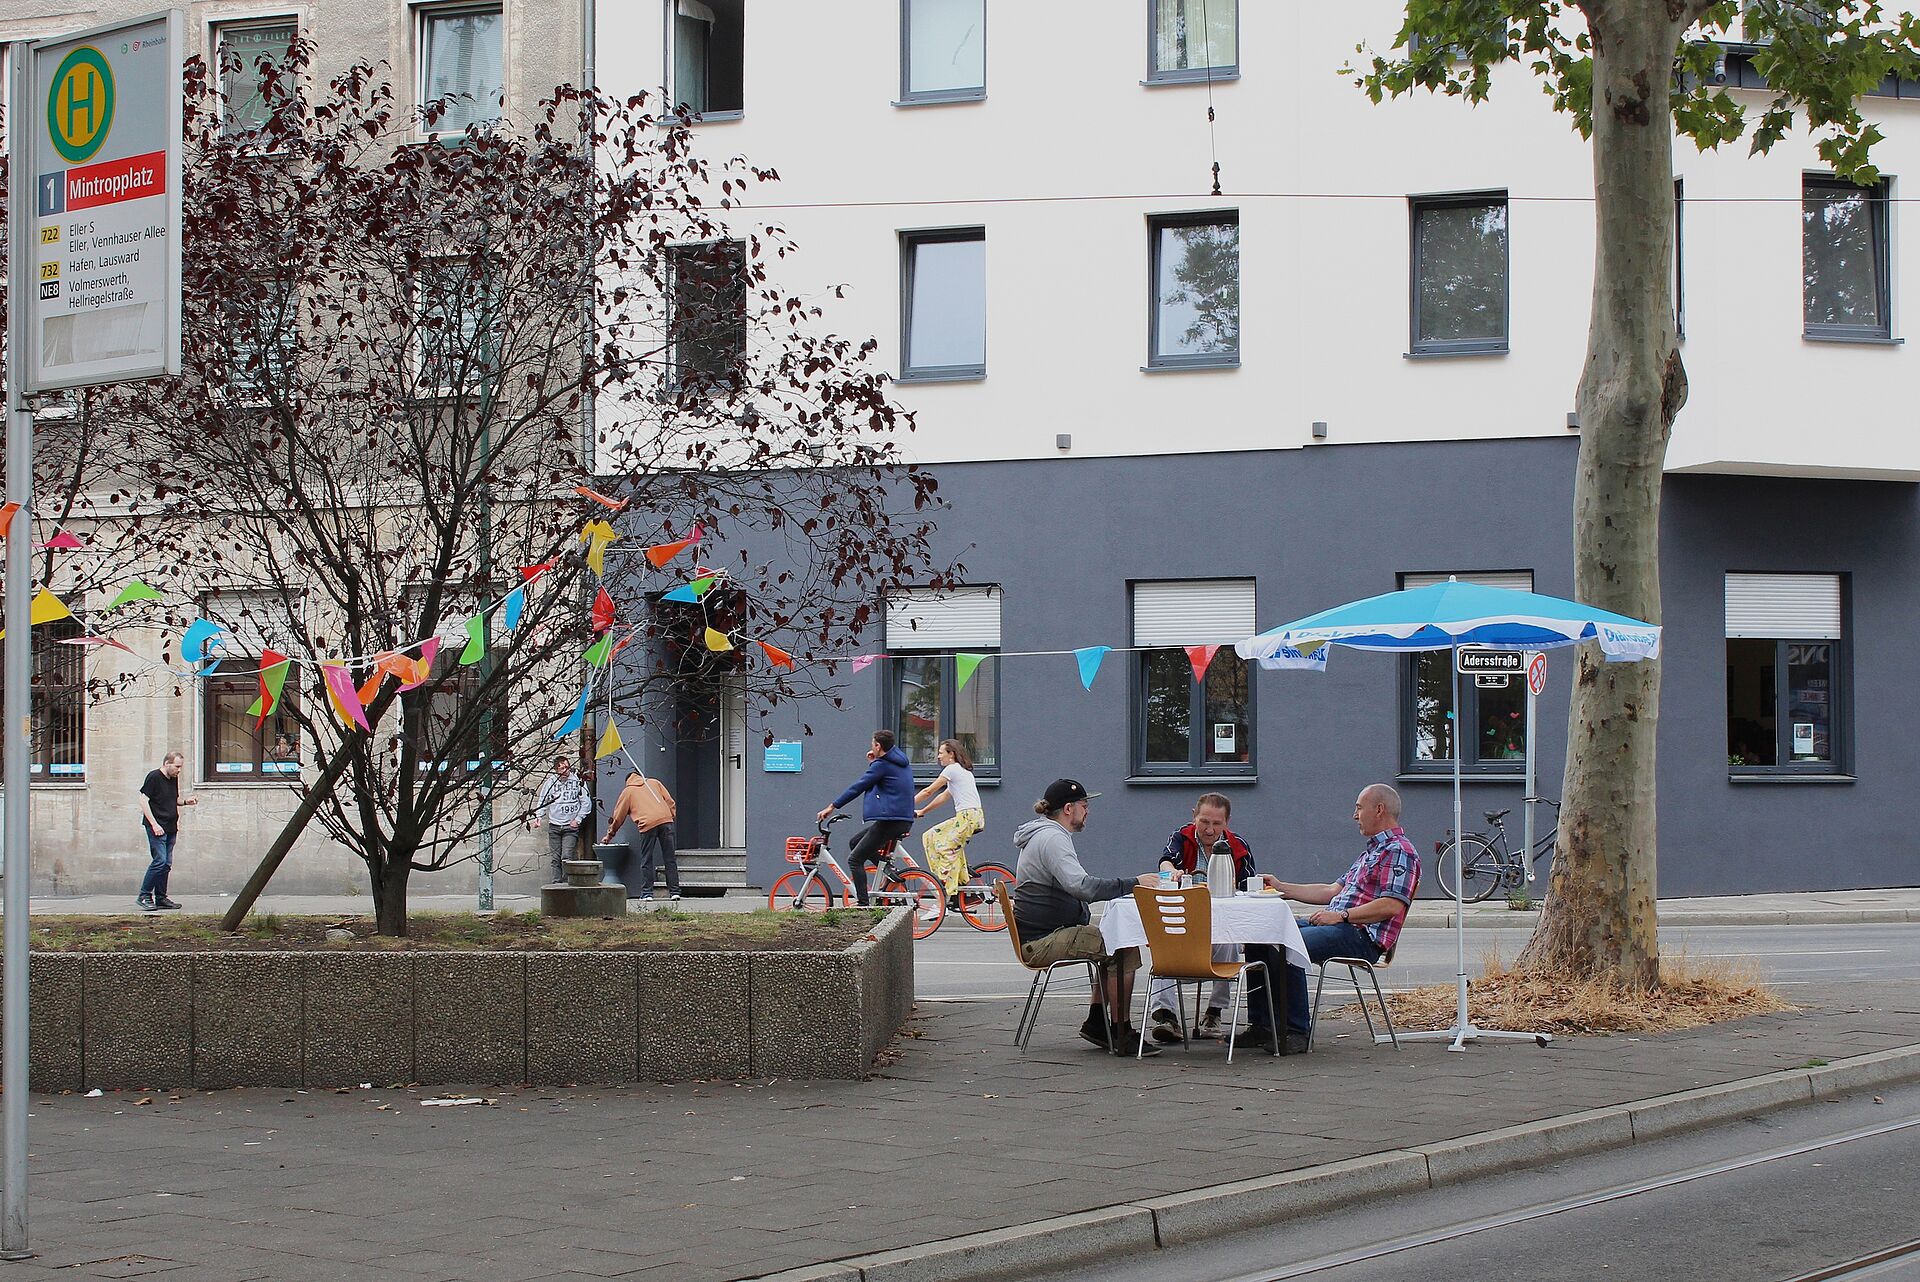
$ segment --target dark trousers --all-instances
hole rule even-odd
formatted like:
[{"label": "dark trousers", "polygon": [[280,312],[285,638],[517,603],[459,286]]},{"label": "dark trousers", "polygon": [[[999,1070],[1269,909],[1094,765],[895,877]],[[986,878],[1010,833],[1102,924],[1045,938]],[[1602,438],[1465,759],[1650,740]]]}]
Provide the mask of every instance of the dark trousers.
[{"label": "dark trousers", "polygon": [[173,852],[177,838],[177,833],[169,833],[162,836],[154,836],[150,826],[143,826],[150,854],[150,864],[143,878],[139,892],[139,898],[161,901],[167,899],[167,887],[170,876]]},{"label": "dark trousers", "polygon": [[676,895],[680,892],[679,873],[676,854],[674,824],[666,821],[642,833],[629,827],[626,881],[629,897],[653,897],[656,877],[656,860],[663,861],[669,894]]},{"label": "dark trousers", "polygon": [[850,853],[849,862],[857,902],[861,905],[868,905],[869,897],[866,869],[868,863],[877,861],[882,849],[901,840],[911,832],[913,821],[893,820],[879,820],[870,824],[856,837]]},{"label": "dark trousers", "polygon": [[[1285,1007],[1288,1031],[1305,1034],[1310,1030],[1311,1016],[1304,969],[1288,963],[1281,949],[1269,944],[1251,944],[1246,946],[1247,959],[1266,962],[1266,970],[1256,975],[1250,984],[1249,1008],[1254,1026],[1262,1025],[1267,1007],[1264,990],[1267,975],[1283,968],[1285,977]],[[1317,926],[1301,922],[1301,934],[1309,958],[1317,964],[1330,957],[1350,957],[1376,961],[1381,953],[1372,938],[1360,927],[1345,923]]]}]

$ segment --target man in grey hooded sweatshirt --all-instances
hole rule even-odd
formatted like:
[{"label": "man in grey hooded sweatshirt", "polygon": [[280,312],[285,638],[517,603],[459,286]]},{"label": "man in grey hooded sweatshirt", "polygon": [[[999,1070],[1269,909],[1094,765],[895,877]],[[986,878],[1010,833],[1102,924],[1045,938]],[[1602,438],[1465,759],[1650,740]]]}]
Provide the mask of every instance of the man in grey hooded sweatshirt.
[{"label": "man in grey hooded sweatshirt", "polygon": [[[1131,948],[1109,956],[1099,929],[1091,925],[1088,904],[1127,895],[1135,885],[1152,886],[1157,878],[1151,873],[1132,879],[1094,877],[1085,870],[1078,857],[1072,835],[1085,829],[1092,795],[1076,779],[1055,779],[1033,808],[1039,817],[1020,826],[1012,838],[1020,851],[1015,877],[1015,923],[1027,964],[1038,967],[1065,960],[1086,960],[1100,963],[1106,1006],[1096,994],[1079,1035],[1105,1050],[1111,1045],[1121,1054],[1131,1054],[1141,1045],[1139,1036],[1127,1021],[1139,951]],[[1159,1053],[1148,1041],[1143,1054]]]}]

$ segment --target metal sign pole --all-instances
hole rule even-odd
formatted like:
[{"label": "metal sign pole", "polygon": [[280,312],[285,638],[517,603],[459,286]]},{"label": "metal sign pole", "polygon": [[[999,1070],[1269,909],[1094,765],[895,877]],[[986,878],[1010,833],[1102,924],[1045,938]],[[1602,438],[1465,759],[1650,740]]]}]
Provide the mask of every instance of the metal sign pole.
[{"label": "metal sign pole", "polygon": [[1525,763],[1525,787],[1523,798],[1524,857],[1522,862],[1526,870],[1526,880],[1530,883],[1534,878],[1532,859],[1533,844],[1535,839],[1534,822],[1536,787],[1536,712],[1537,697],[1534,691],[1534,683],[1528,674],[1525,723],[1526,742]]},{"label": "metal sign pole", "polygon": [[4,832],[4,1027],[0,1032],[0,1087],[4,1128],[4,1189],[0,1191],[0,1259],[28,1259],[27,1142],[29,1071],[29,922],[31,869],[29,751],[31,704],[30,556],[32,536],[32,417],[26,403],[26,343],[31,250],[26,229],[35,221],[25,215],[33,194],[28,120],[29,45],[21,42],[10,51],[9,156],[9,295],[11,299],[5,386],[7,424],[6,501],[16,505],[5,543],[5,640],[0,666],[8,694],[3,738]]}]

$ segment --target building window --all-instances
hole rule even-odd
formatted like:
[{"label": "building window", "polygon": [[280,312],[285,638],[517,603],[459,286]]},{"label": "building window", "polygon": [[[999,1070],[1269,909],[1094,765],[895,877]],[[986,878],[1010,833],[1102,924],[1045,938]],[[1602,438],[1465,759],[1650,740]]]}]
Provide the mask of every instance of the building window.
[{"label": "building window", "polygon": [[669,99],[676,108],[707,119],[739,117],[743,112],[744,0],[667,0]]},{"label": "building window", "polygon": [[228,590],[210,594],[202,603],[203,615],[226,630],[213,651],[221,660],[221,668],[201,680],[202,778],[212,783],[268,779],[299,775],[302,740],[296,712],[299,703],[298,678],[291,670],[273,709],[261,718],[259,672],[265,652],[293,653],[291,618],[301,608],[297,599],[289,606],[279,594],[264,590]]},{"label": "building window", "polygon": [[504,106],[504,19],[501,4],[470,6],[437,6],[420,10],[418,36],[420,53],[419,92],[420,105],[441,104],[445,109],[426,130],[433,134],[459,134],[473,126],[488,124],[501,118]]},{"label": "building window", "polygon": [[903,102],[976,101],[985,97],[986,46],[985,41],[985,0],[901,0],[902,81],[901,96]]},{"label": "building window", "polygon": [[1839,575],[1727,574],[1725,588],[1728,763],[1731,773],[1842,773],[1845,768],[1848,663],[1844,642],[1844,591]]},{"label": "building window", "polygon": [[[1450,649],[1409,654],[1402,659],[1402,772],[1410,774],[1451,774],[1454,754],[1453,685],[1453,655]],[[1471,731],[1461,765],[1463,772],[1514,774],[1523,772],[1526,752],[1525,677],[1510,677],[1504,686],[1477,684],[1480,678],[1460,677],[1461,720]],[[1517,591],[1532,591],[1531,571],[1463,573],[1452,575],[1462,581]],[[1402,589],[1418,588],[1447,581],[1449,574],[1421,574],[1401,575]]]},{"label": "building window", "polygon": [[1685,339],[1684,242],[1684,180],[1678,177],[1674,181],[1674,220],[1673,289],[1676,336],[1680,339]]},{"label": "building window", "polygon": [[1148,0],[1149,24],[1149,84],[1215,80],[1238,76],[1238,0]]},{"label": "building window", "polygon": [[493,303],[504,286],[481,270],[477,277],[472,259],[429,261],[416,282],[417,317],[414,343],[417,396],[447,396],[479,388],[488,371],[498,366],[501,314]]},{"label": "building window", "polygon": [[213,30],[216,59],[225,105],[225,129],[232,134],[256,131],[265,125],[271,109],[263,86],[270,69],[284,66],[297,33],[297,23],[291,16],[272,19],[218,24]]},{"label": "building window", "polygon": [[983,227],[902,233],[903,306],[902,311],[902,379],[974,378],[985,375],[986,327],[985,232]]},{"label": "building window", "polygon": [[[85,633],[78,623],[70,618],[31,628],[31,726],[28,770],[33,781],[82,782],[86,775],[86,647],[74,643]],[[0,688],[0,720],[9,715],[4,690]]]},{"label": "building window", "polygon": [[[1248,776],[1255,772],[1254,703],[1249,664],[1233,651],[1233,644],[1255,633],[1255,582],[1251,579],[1136,582],[1132,586],[1133,692],[1133,770],[1136,776]],[[1188,647],[1215,646],[1199,680],[1195,675],[1196,662]]]},{"label": "building window", "polygon": [[1152,282],[1149,365],[1153,368],[1210,367],[1238,365],[1240,329],[1239,228],[1237,212],[1150,217],[1150,278]]},{"label": "building window", "polygon": [[1887,339],[1891,337],[1888,286],[1890,181],[1863,187],[1838,179],[1808,175],[1803,181],[1803,290],[1805,335],[1812,338]]},{"label": "building window", "polygon": [[914,589],[890,595],[886,603],[888,723],[896,727],[898,742],[919,775],[930,777],[938,770],[935,755],[941,739],[955,738],[968,750],[977,776],[997,778],[1002,770],[998,751],[999,715],[1000,588],[973,585],[945,590]]},{"label": "building window", "polygon": [[1411,352],[1415,354],[1470,354],[1508,351],[1508,210],[1505,192],[1445,198],[1417,198],[1411,201]]},{"label": "building window", "polygon": [[726,240],[673,247],[669,252],[673,376],[675,387],[696,390],[732,387],[740,379],[747,341],[745,242]]}]

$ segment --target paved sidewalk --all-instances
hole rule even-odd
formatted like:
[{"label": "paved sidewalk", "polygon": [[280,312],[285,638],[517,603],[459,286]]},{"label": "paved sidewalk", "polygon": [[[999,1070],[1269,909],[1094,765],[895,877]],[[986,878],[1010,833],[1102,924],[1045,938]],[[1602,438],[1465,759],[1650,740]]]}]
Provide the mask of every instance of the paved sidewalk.
[{"label": "paved sidewalk", "polygon": [[[1660,920],[1669,926],[1831,924],[1920,921],[1920,888],[1889,889],[1664,899],[1659,902]],[[294,896],[269,894],[260,900],[256,911],[286,915],[372,915],[372,901],[365,895]],[[127,896],[36,896],[30,901],[33,914],[132,915],[139,913]],[[629,900],[630,912],[666,907],[687,912],[746,912],[766,907],[765,893],[735,891],[721,898],[688,898],[674,902]],[[1538,911],[1514,912],[1498,900],[1466,907],[1467,926],[1495,928],[1531,927],[1538,919]],[[1448,901],[1422,898],[1411,915],[1408,928],[1445,928],[1453,925],[1453,907]],[[471,912],[475,901],[472,895],[421,895],[409,899],[413,912]],[[182,894],[180,900],[188,913],[220,914],[232,903],[231,896]],[[538,911],[538,896],[502,895],[495,900],[499,911]],[[970,929],[952,913],[944,929]]]},{"label": "paved sidewalk", "polygon": [[134,1092],[33,1098],[32,1224],[37,1260],[3,1267],[5,1279],[158,1276],[174,1282],[345,1277],[372,1282],[747,1277],[1415,1145],[1920,1042],[1920,983],[1882,983],[1799,989],[1802,1011],[1657,1038],[1595,1037],[1449,1051],[1434,1043],[1375,1049],[1348,1026],[1329,1021],[1314,1055],[1276,1059],[1248,1053],[1228,1066],[1218,1045],[1135,1063],[1094,1052],[1072,1033],[1083,1012],[1073,994],[1055,995],[1025,1057],[1007,1042],[1019,1003],[924,1004],[887,1065],[868,1083],[725,1082],[601,1089],[487,1088],[494,1105],[422,1106],[445,1090]]}]

